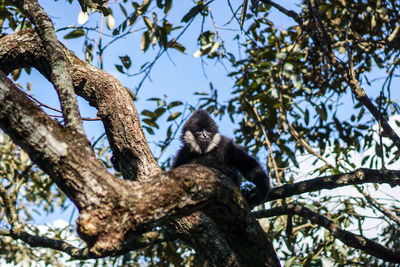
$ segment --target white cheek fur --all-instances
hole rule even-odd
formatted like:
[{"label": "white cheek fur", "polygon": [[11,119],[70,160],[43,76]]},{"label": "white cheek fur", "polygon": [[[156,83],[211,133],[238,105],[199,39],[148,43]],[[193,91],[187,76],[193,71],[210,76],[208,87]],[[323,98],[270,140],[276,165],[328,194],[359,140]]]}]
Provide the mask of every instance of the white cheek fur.
[{"label": "white cheek fur", "polygon": [[[183,137],[183,139],[184,143],[188,145],[191,151],[201,154],[203,154],[203,152],[196,139],[193,134],[189,131],[186,131]],[[204,153],[208,153],[218,146],[221,140],[221,135],[218,133],[214,135],[210,143],[204,152]]]},{"label": "white cheek fur", "polygon": [[218,146],[221,140],[221,135],[218,133],[214,135],[212,139],[205,152],[206,153],[210,152],[211,151]]},{"label": "white cheek fur", "polygon": [[188,145],[191,151],[196,152],[200,154],[202,153],[200,146],[198,145],[196,140],[194,136],[190,131],[186,131],[183,137],[183,141]]}]

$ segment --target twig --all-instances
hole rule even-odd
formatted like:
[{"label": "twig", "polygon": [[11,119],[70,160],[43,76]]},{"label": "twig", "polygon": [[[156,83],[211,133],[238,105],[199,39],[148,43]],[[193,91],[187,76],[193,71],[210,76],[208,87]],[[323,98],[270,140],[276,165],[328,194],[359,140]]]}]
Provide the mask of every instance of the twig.
[{"label": "twig", "polygon": [[[82,118],[83,121],[98,121],[102,119],[100,117],[96,117],[94,118]],[[50,117],[57,118],[63,118],[63,116],[59,115],[49,115]]]},{"label": "twig", "polygon": [[[381,168],[383,169],[387,168],[385,167],[385,163],[384,156],[385,158],[384,151],[382,134],[382,123],[380,119],[378,122],[379,144],[379,151],[381,159]],[[379,99],[379,105],[378,103],[379,109],[379,113],[382,114],[381,112],[382,104],[383,98],[384,100],[383,88],[382,88]]]},{"label": "twig", "polygon": [[265,142],[267,146],[269,153],[270,154],[273,166],[277,181],[278,186],[281,186],[281,179],[278,168],[277,164],[273,156],[272,144],[271,143],[267,135],[265,128],[262,123],[261,119],[258,113],[256,106],[249,103],[252,107],[258,123],[263,133]]},{"label": "twig", "polygon": [[0,180],[0,196],[1,198],[5,209],[8,222],[11,224],[12,228],[18,228],[19,224],[18,222],[18,218],[16,210],[10,198],[9,197],[8,193],[4,186]]},{"label": "twig", "polygon": [[358,192],[362,194],[368,202],[383,214],[389,218],[393,221],[400,227],[400,219],[396,214],[389,210],[381,204],[369,194],[368,193],[363,191],[359,186],[356,186],[356,188],[358,191]]},{"label": "twig", "polygon": [[[62,113],[63,112],[59,110],[45,104],[37,99],[31,95],[24,92],[25,95],[34,101],[38,103],[41,108],[42,106],[46,108],[54,111],[60,113]],[[102,119],[98,117],[94,117],[96,118],[82,118],[82,120],[87,121],[97,121]],[[53,115],[49,115],[52,117],[63,118],[63,116]]]},{"label": "twig", "polygon": [[47,105],[43,103],[31,95],[25,92],[24,93],[25,95],[36,102],[37,104],[38,102],[39,106],[42,106],[46,108],[54,111],[60,113],[61,113],[63,112],[57,109]]},{"label": "twig", "polygon": [[293,125],[287,122],[287,120],[285,121],[288,123],[289,129],[292,135],[297,141],[300,145],[301,145],[311,154],[315,156],[321,160],[328,166],[331,168],[333,168],[333,166],[323,157],[318,153],[313,150],[312,148],[305,139],[300,136],[300,135],[296,130]]},{"label": "twig", "polygon": [[393,41],[398,34],[400,30],[400,21],[398,21],[398,23],[396,27],[390,35],[388,36],[387,40],[390,44]]}]

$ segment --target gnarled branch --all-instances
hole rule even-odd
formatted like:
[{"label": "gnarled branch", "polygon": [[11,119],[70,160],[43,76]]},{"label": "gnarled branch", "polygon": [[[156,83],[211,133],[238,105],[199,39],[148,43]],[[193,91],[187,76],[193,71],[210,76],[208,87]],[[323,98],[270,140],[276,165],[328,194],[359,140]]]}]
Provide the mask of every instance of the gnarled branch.
[{"label": "gnarled branch", "polygon": [[280,187],[272,188],[269,194],[267,201],[284,198],[309,192],[318,191],[325,189],[332,189],[345,186],[362,184],[367,183],[376,183],[383,184],[385,183],[391,185],[392,187],[400,185],[400,171],[396,170],[380,170],[360,168],[352,172],[342,174],[320,177],[304,181],[291,184],[286,184]]},{"label": "gnarled branch", "polygon": [[40,37],[43,45],[47,53],[52,72],[51,75],[51,79],[52,83],[56,89],[60,100],[63,116],[66,126],[76,131],[77,134],[84,135],[84,130],[77,103],[71,78],[68,71],[66,58],[60,43],[58,41],[52,21],[40,6],[37,0],[18,0],[16,3],[18,7],[29,19],[35,26],[36,31]]}]

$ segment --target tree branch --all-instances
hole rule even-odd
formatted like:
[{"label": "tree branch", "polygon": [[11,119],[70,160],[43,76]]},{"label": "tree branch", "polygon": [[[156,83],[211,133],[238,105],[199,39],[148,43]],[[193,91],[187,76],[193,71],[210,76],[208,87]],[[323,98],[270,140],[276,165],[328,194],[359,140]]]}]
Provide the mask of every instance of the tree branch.
[{"label": "tree branch", "polygon": [[[114,155],[119,163],[124,178],[133,180],[140,179],[159,173],[160,169],[156,162],[148,145],[135,107],[132,98],[127,90],[116,78],[100,69],[94,67],[76,57],[73,53],[63,46],[63,51],[69,60],[68,65],[75,88],[77,94],[82,97],[98,110],[98,115],[102,120],[107,137]],[[0,69],[7,73],[22,67],[33,67],[40,71],[46,78],[50,79],[51,73],[47,58],[47,54],[43,47],[41,42],[36,33],[31,30],[25,30],[4,37],[0,39]]]},{"label": "tree branch", "polygon": [[[9,236],[16,239],[20,239],[32,247],[48,248],[64,252],[76,260],[82,260],[99,258],[99,256],[91,253],[88,248],[79,248],[72,245],[67,242],[61,240],[44,237],[33,235],[24,231],[19,231],[14,233],[3,231],[0,235]],[[172,241],[176,239],[176,235],[173,235],[170,231],[164,228],[159,231],[154,231],[145,233],[139,236],[134,236],[130,238],[125,242],[120,250],[114,251],[107,255],[108,254],[101,255],[101,257],[110,256],[118,256],[126,254],[130,251],[147,247],[161,242]]]},{"label": "tree branch", "polygon": [[285,198],[308,192],[319,191],[325,189],[332,189],[344,186],[368,183],[377,183],[381,184],[385,183],[391,185],[392,187],[400,185],[400,171],[394,170],[383,170],[365,169],[361,168],[349,173],[328,176],[320,177],[304,181],[291,184],[286,184],[280,187],[271,188],[267,201]]},{"label": "tree branch", "polygon": [[65,55],[61,46],[58,41],[51,19],[47,15],[40,6],[36,0],[18,0],[16,3],[18,7],[29,19],[35,26],[35,29],[42,41],[44,47],[47,53],[51,68],[51,81],[57,91],[60,101],[64,119],[66,126],[74,130],[81,135],[85,135],[81,118],[79,112],[77,101],[75,95],[71,78],[68,71],[67,62]]},{"label": "tree branch", "polygon": [[287,119],[285,114],[285,120],[289,127],[289,130],[292,135],[300,145],[301,145],[311,154],[315,156],[322,161],[330,168],[334,169],[334,167],[321,155],[315,151],[313,149],[304,137],[300,135],[300,134],[291,123],[290,124],[288,120]]},{"label": "tree branch", "polygon": [[291,204],[279,207],[268,210],[257,211],[253,214],[258,218],[262,218],[283,215],[298,215],[309,220],[314,223],[319,225],[329,230],[332,235],[340,240],[347,245],[364,251],[371,255],[389,262],[400,263],[400,251],[393,251],[371,240],[360,235],[357,235],[342,229],[340,226],[327,218],[319,214],[314,212],[307,208],[297,204]]},{"label": "tree branch", "polygon": [[0,197],[2,201],[1,205],[2,204],[4,206],[7,219],[10,224],[12,228],[18,228],[18,218],[17,213],[14,206],[13,205],[11,199],[10,199],[7,191],[2,183],[0,181]]}]

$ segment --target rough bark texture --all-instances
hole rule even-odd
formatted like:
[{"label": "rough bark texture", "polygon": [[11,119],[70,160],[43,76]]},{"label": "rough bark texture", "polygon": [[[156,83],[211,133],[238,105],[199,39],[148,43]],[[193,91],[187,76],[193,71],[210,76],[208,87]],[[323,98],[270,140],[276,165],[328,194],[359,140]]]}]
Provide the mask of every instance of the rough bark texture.
[{"label": "rough bark texture", "polygon": [[[148,146],[140,124],[139,118],[131,96],[122,84],[113,76],[79,59],[70,51],[64,47],[64,51],[69,61],[69,68],[75,89],[76,93],[87,101],[98,110],[98,115],[102,120],[109,141],[113,151],[121,167],[124,178],[134,180],[138,178],[140,179],[161,172]],[[8,73],[15,69],[23,67],[33,67],[39,70],[44,76],[50,80],[51,73],[51,69],[48,63],[47,55],[36,33],[32,30],[28,30],[0,38],[0,54],[1,70]]]},{"label": "rough bark texture", "polygon": [[[173,221],[170,226],[174,229],[179,239],[183,241],[202,255],[205,259],[209,259],[209,263],[215,266],[240,266],[240,259],[237,257],[227,241],[216,228],[213,221],[201,212],[196,212],[191,215]],[[209,244],[206,246],[203,244]],[[212,242],[208,241],[212,240]]]},{"label": "rough bark texture", "polygon": [[[238,189],[229,179],[208,168],[194,165],[184,166],[166,173],[161,173],[147,145],[135,108],[128,92],[114,77],[78,59],[68,49],[63,49],[69,61],[69,68],[76,92],[97,109],[106,129],[107,136],[127,178],[139,178],[139,181],[121,180],[108,173],[96,159],[85,138],[78,138],[69,130],[50,118],[10,82],[4,75],[0,75],[0,126],[18,144],[28,152],[33,161],[49,174],[78,207],[80,214],[77,227],[81,237],[85,240],[89,247],[89,254],[95,257],[111,255],[116,251],[121,251],[123,242],[133,233],[138,234],[151,230],[155,225],[160,225],[179,216],[187,215],[199,209],[205,214],[194,214],[175,222],[182,226],[178,235],[196,248],[214,265],[279,266],[279,261],[266,235],[248,209]],[[50,68],[47,62],[47,56],[35,32],[31,31],[23,31],[0,39],[0,68],[7,73],[17,68],[34,66],[47,78],[50,74]],[[221,250],[216,253],[213,248]]]},{"label": "rough bark texture", "polygon": [[316,178],[291,184],[287,184],[277,188],[273,188],[270,192],[267,200],[281,199],[308,192],[318,191],[324,189],[331,189],[349,185],[354,185],[368,183],[388,184],[393,187],[400,185],[400,171],[396,170],[383,170],[365,169],[361,168],[353,172]]},{"label": "rough bark texture", "polygon": [[59,97],[64,120],[66,126],[74,130],[79,134],[84,135],[84,130],[78,107],[77,101],[75,96],[71,78],[68,74],[67,61],[61,45],[58,41],[51,19],[47,15],[40,6],[37,0],[18,0],[16,3],[18,7],[29,19],[35,26],[36,31],[40,37],[43,45],[47,53],[51,67],[51,79],[52,83],[56,89]]}]

